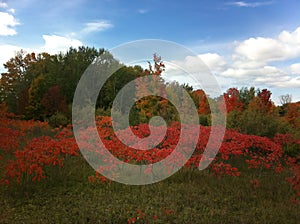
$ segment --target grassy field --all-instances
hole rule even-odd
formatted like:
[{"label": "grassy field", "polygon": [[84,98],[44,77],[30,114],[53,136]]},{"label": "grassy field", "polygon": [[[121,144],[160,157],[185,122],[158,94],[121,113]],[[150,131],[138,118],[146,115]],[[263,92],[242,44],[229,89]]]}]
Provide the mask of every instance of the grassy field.
[{"label": "grassy field", "polygon": [[[26,180],[20,185],[14,185],[8,188],[2,186],[0,194],[1,205],[0,210],[0,223],[135,223],[173,223],[275,223],[300,223],[300,209],[289,201],[293,194],[291,187],[285,180],[287,173],[277,173],[270,171],[263,171],[259,172],[241,168],[243,174],[239,177],[228,177],[217,178],[207,171],[189,170],[182,170],[165,181],[150,185],[142,186],[128,186],[113,182],[101,183],[89,183],[87,177],[95,173],[81,157],[69,157],[63,168],[56,167],[47,169],[48,177],[37,184]],[[256,188],[249,181],[259,175],[260,185]]]}]

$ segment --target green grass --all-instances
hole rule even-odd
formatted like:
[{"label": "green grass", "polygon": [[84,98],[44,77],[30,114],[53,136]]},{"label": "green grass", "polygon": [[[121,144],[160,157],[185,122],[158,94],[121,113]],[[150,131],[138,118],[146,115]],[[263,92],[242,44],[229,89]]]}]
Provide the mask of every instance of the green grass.
[{"label": "green grass", "polygon": [[[147,215],[136,223],[250,223],[300,223],[300,209],[289,201],[293,194],[291,187],[285,180],[287,173],[277,174],[271,171],[264,171],[260,175],[260,186],[255,190],[249,181],[255,175],[252,171],[244,170],[241,177],[225,177],[218,179],[207,171],[190,171],[182,170],[165,181],[150,185],[142,186],[130,186],[117,183],[93,184],[88,183],[87,176],[95,173],[81,157],[67,159],[64,168],[49,168],[47,178],[39,183],[33,183],[27,180],[21,185],[14,185],[9,188],[0,187],[0,223],[127,223],[128,218],[138,216],[138,209]],[[152,220],[154,213],[158,217],[156,221]],[[167,214],[166,209],[174,211]]]}]

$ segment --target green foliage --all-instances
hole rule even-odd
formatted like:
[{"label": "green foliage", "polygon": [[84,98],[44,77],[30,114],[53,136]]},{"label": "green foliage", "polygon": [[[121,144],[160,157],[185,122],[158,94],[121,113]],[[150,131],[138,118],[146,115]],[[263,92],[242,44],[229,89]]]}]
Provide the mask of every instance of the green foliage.
[{"label": "green foliage", "polygon": [[[102,59],[101,56],[106,52],[103,48],[98,50],[94,48],[86,47],[81,46],[77,49],[71,47],[66,54],[60,56],[61,69],[58,74],[59,74],[58,80],[61,87],[63,93],[66,98],[67,103],[71,103],[73,100],[73,96],[78,83],[81,77],[84,72],[93,61],[97,60]],[[112,55],[111,58],[112,61]]]},{"label": "green foliage", "polygon": [[210,116],[209,115],[205,115],[201,114],[200,116],[199,114],[199,123],[204,126],[209,126],[210,122]]},{"label": "green foliage", "polygon": [[249,107],[248,106],[250,103],[254,98],[256,94],[257,90],[255,90],[255,87],[251,87],[249,90],[247,87],[244,87],[239,90],[239,96],[240,100],[244,103],[245,107]]},{"label": "green foliage", "polygon": [[271,114],[266,114],[259,111],[248,109],[243,112],[243,113],[241,117],[241,121],[239,127],[240,128],[242,132],[249,134],[262,136],[271,137],[269,138],[274,137],[275,134],[278,133],[279,122],[277,117]]},{"label": "green foliage", "polygon": [[48,123],[53,127],[67,126],[70,122],[70,120],[63,114],[59,112],[58,112],[54,114],[48,119]]},{"label": "green foliage", "polygon": [[241,120],[242,112],[234,110],[228,113],[227,114],[227,128],[232,129],[239,129],[241,125]]},{"label": "green foliage", "polygon": [[[142,73],[143,69],[139,66],[130,67],[128,66],[123,66],[119,69],[109,77],[104,85],[101,89],[97,101],[97,107],[102,107],[100,108],[106,109],[111,108],[114,100],[121,89],[128,83],[132,81]],[[134,85],[134,88],[132,88],[128,91],[126,91],[126,95],[122,95],[121,101],[125,101],[130,97],[134,96],[136,90]],[[130,109],[128,108],[123,108],[122,106],[122,109]]]},{"label": "green foliage", "polygon": [[[83,47],[79,47],[78,49],[70,48],[66,54],[62,54],[50,55],[46,53],[42,53],[37,55],[33,53],[27,54],[23,51],[18,52],[15,57],[11,58],[4,66],[8,71],[2,74],[0,82],[0,102],[6,101],[9,111],[28,119],[32,119],[43,120],[57,112],[64,113],[67,117],[69,112],[66,108],[66,105],[72,103],[73,97],[78,81],[85,70],[93,61],[104,53],[104,49],[96,50],[95,48]],[[60,88],[60,91],[52,91],[54,87]],[[110,55],[111,61],[114,58]]]},{"label": "green foliage", "polygon": [[285,154],[291,157],[294,157],[295,158],[300,155],[300,145],[295,143],[291,144],[287,144],[283,145],[283,147],[282,148]]}]

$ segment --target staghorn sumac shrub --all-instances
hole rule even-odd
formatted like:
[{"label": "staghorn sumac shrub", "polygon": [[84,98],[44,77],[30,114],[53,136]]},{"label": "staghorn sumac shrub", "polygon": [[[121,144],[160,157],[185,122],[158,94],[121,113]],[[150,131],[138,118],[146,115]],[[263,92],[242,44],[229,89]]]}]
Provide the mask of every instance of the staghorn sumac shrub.
[{"label": "staghorn sumac shrub", "polygon": [[5,169],[4,176],[0,183],[8,185],[13,182],[21,183],[22,178],[29,175],[32,181],[39,181],[45,178],[44,168],[47,166],[63,166],[64,158],[67,155],[78,156],[78,148],[75,139],[71,137],[71,130],[62,129],[53,139],[48,136],[44,136],[31,139],[28,143],[23,149],[14,151],[14,158],[9,160],[4,167]]},{"label": "staghorn sumac shrub", "polygon": [[[72,131],[72,126],[68,126],[62,129],[54,129],[58,133],[52,137],[48,136],[35,137],[30,139],[25,136],[37,127],[41,129],[49,127],[47,123],[28,121],[21,121],[5,118],[0,125],[0,143],[2,163],[1,164],[4,170],[4,175],[0,183],[9,185],[12,182],[22,183],[21,180],[25,177],[33,181],[38,181],[46,177],[45,167],[58,166],[63,166],[64,162],[66,156],[79,156],[79,150]],[[225,135],[218,153],[211,164],[208,168],[213,175],[220,177],[228,175],[233,176],[239,176],[243,174],[239,169],[231,164],[232,159],[238,158],[246,163],[249,169],[255,169],[259,171],[265,169],[281,172],[288,169],[292,176],[287,179],[296,193],[295,200],[299,200],[300,185],[299,156],[291,157],[284,152],[284,146],[293,144],[299,147],[300,142],[289,135],[276,135],[273,139],[265,137],[244,134],[231,130],[226,130]],[[110,117],[104,116],[98,116],[96,119],[97,131],[105,146],[112,154],[125,162],[135,164],[150,164],[162,160],[172,153],[180,138],[187,146],[193,137],[193,128],[200,128],[200,134],[195,150],[190,159],[186,162],[185,167],[192,170],[198,167],[210,135],[211,127],[195,126],[189,127],[191,132],[184,136],[180,136],[180,131],[183,124],[176,122],[169,125],[164,140],[154,147],[148,150],[138,150],[134,148],[123,144],[122,139],[118,139],[113,130]],[[126,135],[126,131],[131,131],[136,135],[142,138],[146,137],[151,133],[148,124],[140,124],[121,131],[124,135],[123,136],[133,147],[136,143],[130,139],[130,135]],[[94,143],[93,139],[90,140],[92,127],[89,127],[82,131],[82,138],[86,148],[80,150],[90,150]],[[94,182],[109,183],[111,182],[101,175],[101,170],[97,171],[94,176],[89,176],[89,182]],[[158,138],[162,133],[159,125],[152,134]],[[251,183],[255,189],[259,185],[259,179],[254,178]],[[8,152],[13,156],[5,164],[3,158]],[[151,172],[151,170],[145,170],[145,172]]]}]

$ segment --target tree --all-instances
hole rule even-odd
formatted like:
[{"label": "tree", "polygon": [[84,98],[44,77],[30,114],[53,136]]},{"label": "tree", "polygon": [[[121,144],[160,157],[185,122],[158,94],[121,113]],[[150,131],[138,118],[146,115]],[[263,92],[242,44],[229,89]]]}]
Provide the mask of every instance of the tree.
[{"label": "tree", "polygon": [[240,130],[248,134],[252,134],[262,136],[272,137],[280,131],[279,113],[270,98],[272,93],[266,89],[261,90],[263,91],[258,91],[257,95],[253,99],[249,104],[247,109],[243,111],[241,118]]},{"label": "tree", "polygon": [[202,115],[206,115],[210,114],[210,110],[209,103],[207,97],[205,93],[202,89],[199,89],[192,92],[192,94],[193,98],[198,109],[198,113]]},{"label": "tree", "polygon": [[[97,107],[103,108],[101,109],[107,110],[112,107],[114,100],[119,92],[125,85],[131,81],[132,81],[137,77],[143,72],[143,69],[139,66],[124,66],[118,70],[109,78],[101,89],[97,101]],[[122,96],[122,100],[123,102],[127,99],[135,95],[135,90],[136,92],[135,86],[134,86]],[[128,109],[129,108],[126,108],[122,107],[121,110]],[[125,111],[120,111],[122,113]]]},{"label": "tree", "polygon": [[27,111],[27,116],[28,118],[32,118],[38,120],[43,120],[44,115],[43,114],[43,110],[44,110],[43,106],[41,102],[43,96],[46,92],[48,88],[47,89],[48,85],[46,82],[46,79],[44,75],[39,76],[33,80],[28,92],[29,92],[29,105]]},{"label": "tree", "polygon": [[251,101],[258,104],[259,108],[265,112],[270,112],[270,111],[274,105],[271,100],[271,91],[267,90],[268,89],[263,89],[263,90],[258,92],[257,97],[258,101]]},{"label": "tree", "polygon": [[28,87],[24,89],[19,93],[18,98],[17,105],[17,109],[16,113],[19,115],[22,115],[25,119],[26,117],[26,112],[28,108],[29,104],[29,87]]},{"label": "tree", "polygon": [[45,94],[43,96],[41,100],[41,104],[43,107],[43,115],[47,117],[49,117],[59,112],[62,113],[67,113],[67,109],[68,110],[65,98],[62,94],[61,89],[58,85],[57,85],[49,88]]},{"label": "tree", "polygon": [[15,113],[17,112],[17,105],[18,95],[27,87],[26,83],[30,82],[30,78],[26,71],[37,61],[35,53],[27,54],[22,50],[18,52],[17,51],[16,55],[4,64],[4,68],[7,69],[7,72],[1,74],[0,85],[1,85],[0,92],[0,102],[7,101],[8,110]]},{"label": "tree", "polygon": [[229,88],[225,94],[224,92],[224,97],[226,105],[226,108],[228,113],[232,111],[242,111],[244,107],[244,103],[242,102],[240,97],[240,93],[237,88]]},{"label": "tree", "polygon": [[[227,124],[226,124],[228,128],[237,129],[239,129],[242,111],[243,111],[245,107],[245,103],[242,101],[243,97],[250,97],[246,95],[245,96],[241,95],[240,91],[236,88],[229,88],[223,95],[224,100],[225,100],[227,116]],[[221,110],[224,114],[225,111],[222,111],[222,108],[220,108],[220,112]]]},{"label": "tree", "polygon": [[254,98],[256,93],[256,91],[254,87],[252,87],[249,89],[246,87],[244,87],[239,90],[239,95],[240,101],[244,104],[244,108],[247,108],[250,103]]},{"label": "tree", "polygon": [[296,103],[290,103],[287,105],[286,112],[284,116],[284,119],[290,123],[294,129],[296,129],[294,128],[300,129],[300,102]]},{"label": "tree", "polygon": [[292,102],[292,96],[289,94],[285,94],[287,95],[281,95],[279,98],[280,102],[282,105],[283,106],[288,104]]},{"label": "tree", "polygon": [[74,94],[78,83],[80,79],[84,72],[93,62],[103,60],[101,61],[107,60],[107,63],[111,63],[113,59],[112,55],[103,49],[96,50],[95,48],[85,47],[82,46],[77,49],[73,48],[69,49],[66,54],[60,56],[61,70],[60,68],[59,75],[60,85],[64,96],[65,96],[68,104],[72,103]]},{"label": "tree", "polygon": [[149,66],[147,70],[146,68],[140,76],[140,79],[135,79],[136,87],[136,99],[138,99],[136,106],[139,112],[140,116],[141,122],[148,122],[151,117],[160,114],[164,109],[165,101],[160,98],[162,97],[154,96],[157,94],[162,96],[166,94],[165,84],[163,79],[161,77],[161,73],[165,70],[165,66],[161,59],[161,57],[154,53],[153,58],[154,66],[148,61]]}]

